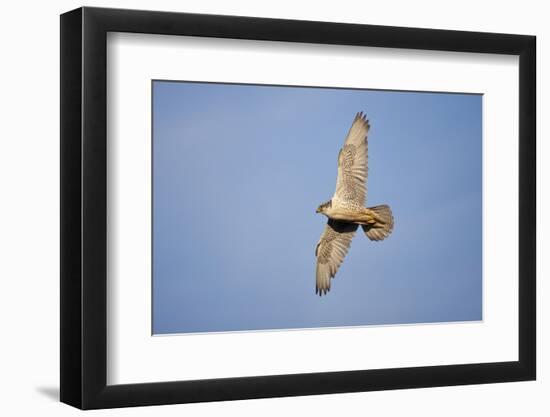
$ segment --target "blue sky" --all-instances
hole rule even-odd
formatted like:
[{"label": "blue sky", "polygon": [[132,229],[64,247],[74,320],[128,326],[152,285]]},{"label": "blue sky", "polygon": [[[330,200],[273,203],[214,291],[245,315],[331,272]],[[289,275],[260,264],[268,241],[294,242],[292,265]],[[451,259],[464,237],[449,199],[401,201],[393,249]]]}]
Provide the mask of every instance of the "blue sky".
[{"label": "blue sky", "polygon": [[[482,319],[482,96],[474,95],[153,81],[153,330],[154,334],[418,323],[478,320]],[[327,219],[314,211],[319,204],[331,198],[335,188],[338,152],[357,111],[364,111],[370,120],[367,207],[385,203],[391,205],[396,223],[392,235],[383,242],[372,242],[358,232],[327,296],[315,296],[315,247]]]}]

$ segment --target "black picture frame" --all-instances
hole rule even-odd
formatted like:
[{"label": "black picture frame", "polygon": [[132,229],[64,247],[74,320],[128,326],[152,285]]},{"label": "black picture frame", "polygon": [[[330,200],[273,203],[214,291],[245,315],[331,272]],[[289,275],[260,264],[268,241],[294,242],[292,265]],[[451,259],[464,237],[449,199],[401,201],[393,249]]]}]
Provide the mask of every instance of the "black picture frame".
[{"label": "black picture frame", "polygon": [[[536,38],[532,36],[288,20],[83,7],[61,15],[61,306],[60,310],[61,330],[61,401],[82,409],[89,409],[289,396],[533,380],[536,376],[536,127]],[[107,183],[106,39],[108,32],[122,32],[345,45],[517,55],[519,59],[519,213],[521,220],[519,235],[519,361],[505,362],[299,374],[118,385],[107,385],[106,301]]]}]

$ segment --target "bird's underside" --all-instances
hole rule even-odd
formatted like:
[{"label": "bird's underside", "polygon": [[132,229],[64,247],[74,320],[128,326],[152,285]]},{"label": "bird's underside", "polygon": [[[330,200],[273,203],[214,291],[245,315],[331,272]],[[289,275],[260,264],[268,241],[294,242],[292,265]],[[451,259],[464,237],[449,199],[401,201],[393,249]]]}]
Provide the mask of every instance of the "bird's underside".
[{"label": "bird's underside", "polygon": [[358,113],[355,117],[338,157],[338,172],[336,190],[331,200],[319,206],[317,211],[327,216],[328,221],[317,245],[315,252],[317,259],[316,282],[316,293],[320,295],[326,294],[330,290],[331,282],[347,253],[356,230],[360,225],[369,240],[379,241],[385,239],[393,230],[393,216],[389,206],[383,205],[365,208],[366,192],[366,183],[368,171],[367,156],[368,146],[367,137],[370,126],[363,113]]}]

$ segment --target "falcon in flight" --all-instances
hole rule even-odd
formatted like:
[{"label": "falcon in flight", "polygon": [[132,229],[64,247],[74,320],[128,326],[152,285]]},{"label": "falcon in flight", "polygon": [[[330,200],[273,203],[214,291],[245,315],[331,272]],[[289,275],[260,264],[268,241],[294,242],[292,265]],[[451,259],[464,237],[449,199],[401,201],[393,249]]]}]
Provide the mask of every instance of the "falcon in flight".
[{"label": "falcon in flight", "polygon": [[349,249],[353,237],[359,225],[370,240],[379,241],[389,236],[393,229],[394,222],[391,210],[388,204],[365,208],[366,192],[366,182],[368,173],[367,158],[367,137],[370,125],[364,114],[360,112],[355,117],[347,136],[338,156],[338,172],[335,192],[331,200],[320,205],[315,212],[328,216],[328,221],[316,247],[315,254],[317,258],[316,279],[316,294],[324,295],[330,290],[331,282]]}]

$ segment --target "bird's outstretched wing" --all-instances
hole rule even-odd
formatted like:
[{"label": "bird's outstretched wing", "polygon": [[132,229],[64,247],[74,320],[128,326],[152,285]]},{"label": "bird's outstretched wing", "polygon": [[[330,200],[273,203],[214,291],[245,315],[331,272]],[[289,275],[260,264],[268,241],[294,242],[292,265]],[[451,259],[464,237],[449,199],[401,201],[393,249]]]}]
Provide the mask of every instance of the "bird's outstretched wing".
[{"label": "bird's outstretched wing", "polygon": [[370,128],[369,122],[361,111],[355,117],[347,136],[338,156],[338,173],[335,193],[333,197],[334,204],[349,203],[363,207],[365,203],[366,193],[366,183],[368,172],[368,148],[367,135]]},{"label": "bird's outstretched wing", "polygon": [[330,289],[330,281],[335,275],[349,249],[353,237],[358,226],[352,223],[341,222],[329,219],[318,243],[315,252],[317,257],[316,280],[316,294],[322,295],[327,293]]}]

